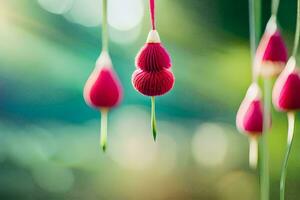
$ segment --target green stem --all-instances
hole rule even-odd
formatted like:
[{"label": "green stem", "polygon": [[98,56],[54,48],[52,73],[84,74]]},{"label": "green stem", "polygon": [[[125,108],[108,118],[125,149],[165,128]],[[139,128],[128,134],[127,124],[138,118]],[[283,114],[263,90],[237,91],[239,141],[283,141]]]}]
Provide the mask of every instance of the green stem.
[{"label": "green stem", "polygon": [[104,153],[106,151],[107,147],[107,127],[108,119],[107,121],[108,115],[108,110],[106,109],[101,109],[101,122],[100,139],[100,145]]},{"label": "green stem", "polygon": [[259,41],[260,33],[260,23],[261,15],[260,17],[261,5],[261,0],[249,0],[249,25],[250,45],[251,52],[252,70],[252,82],[257,82],[258,76],[258,75],[254,67],[254,62],[256,51],[257,46]]},{"label": "green stem", "polygon": [[155,98],[153,95],[151,98],[151,127],[154,140],[155,141],[156,141],[157,133],[156,121],[155,106]]},{"label": "green stem", "polygon": [[295,113],[293,112],[289,112],[288,114],[287,112],[288,122],[288,134],[287,143],[287,147],[285,155],[284,160],[281,171],[280,188],[280,200],[284,200],[285,198],[285,190],[286,178],[287,172],[288,162],[290,155],[292,147],[293,141],[294,131],[295,117]]},{"label": "green stem", "polygon": [[260,145],[261,152],[260,173],[261,196],[261,200],[269,200],[269,179],[270,181],[269,172],[269,161],[268,140],[268,131],[271,121],[270,117],[271,115],[271,92],[272,84],[270,79],[264,79],[264,113],[264,117],[263,132]]},{"label": "green stem", "polygon": [[257,138],[258,137],[253,136],[249,137],[249,164],[252,169],[256,169],[257,168],[258,152],[258,147]]},{"label": "green stem", "polygon": [[278,10],[279,6],[280,0],[272,0],[272,5],[271,12],[274,17],[277,17]]},{"label": "green stem", "polygon": [[297,3],[297,15],[296,30],[295,35],[294,46],[292,55],[296,58],[296,56],[298,49],[299,44],[300,30],[300,0],[298,0]]},{"label": "green stem", "polygon": [[102,0],[102,51],[107,51],[108,53],[108,30],[107,13],[107,0]]}]

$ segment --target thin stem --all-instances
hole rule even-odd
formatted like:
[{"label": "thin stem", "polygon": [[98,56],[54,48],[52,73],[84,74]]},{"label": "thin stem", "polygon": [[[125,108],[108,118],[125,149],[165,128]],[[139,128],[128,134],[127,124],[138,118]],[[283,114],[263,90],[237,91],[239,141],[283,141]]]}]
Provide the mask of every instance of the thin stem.
[{"label": "thin stem", "polygon": [[255,24],[255,1],[253,0],[249,0],[249,26],[250,42],[251,55],[251,59],[253,62],[256,49],[256,41]]},{"label": "thin stem", "polygon": [[295,37],[294,43],[293,54],[292,54],[295,58],[298,50],[299,43],[300,31],[300,0],[298,0],[297,3],[297,17]]},{"label": "thin stem", "polygon": [[100,139],[100,145],[104,153],[106,151],[107,147],[107,127],[108,119],[107,121],[108,115],[108,109],[101,109],[101,122]]},{"label": "thin stem", "polygon": [[258,76],[258,75],[255,69],[254,62],[256,51],[258,43],[258,39],[260,36],[260,21],[261,15],[260,17],[261,4],[260,0],[249,0],[249,25],[250,45],[251,52],[252,70],[252,82],[257,82]]},{"label": "thin stem", "polygon": [[272,5],[271,12],[273,16],[277,17],[278,11],[280,0],[272,0]]},{"label": "thin stem", "polygon": [[151,21],[152,29],[154,30],[156,29],[155,24],[155,0],[149,0],[149,4],[150,12]]},{"label": "thin stem", "polygon": [[258,152],[258,148],[257,137],[253,136],[249,138],[249,164],[252,169],[256,169],[257,168]]},{"label": "thin stem", "polygon": [[107,51],[108,53],[108,39],[109,41],[108,35],[108,31],[107,14],[107,0],[102,0],[102,51]]},{"label": "thin stem", "polygon": [[264,115],[263,132],[260,145],[261,151],[260,179],[261,191],[261,200],[269,200],[269,178],[270,180],[269,173],[269,161],[268,140],[268,131],[271,121],[270,117],[271,115],[271,91],[272,87],[271,80],[269,79],[264,79]]},{"label": "thin stem", "polygon": [[155,141],[156,141],[157,133],[156,121],[155,106],[155,98],[153,95],[151,98],[151,106],[152,104],[151,109],[151,127],[154,140]]},{"label": "thin stem", "polygon": [[287,146],[285,155],[281,171],[280,188],[280,200],[284,200],[285,198],[285,189],[287,170],[289,157],[290,157],[291,150],[292,148],[294,131],[295,117],[295,113],[293,112],[289,112],[288,114],[287,112],[288,122],[288,131]]}]

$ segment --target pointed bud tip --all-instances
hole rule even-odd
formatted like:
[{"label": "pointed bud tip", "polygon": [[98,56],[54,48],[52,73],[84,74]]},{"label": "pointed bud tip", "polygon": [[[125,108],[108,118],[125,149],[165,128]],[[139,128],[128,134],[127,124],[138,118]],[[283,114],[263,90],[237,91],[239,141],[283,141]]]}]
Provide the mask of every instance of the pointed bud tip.
[{"label": "pointed bud tip", "polygon": [[154,142],[156,142],[157,136],[156,130],[154,133],[153,131],[153,138]]},{"label": "pointed bud tip", "polygon": [[106,152],[107,146],[106,144],[102,145],[101,144],[101,148],[104,153]]},{"label": "pointed bud tip", "polygon": [[102,51],[96,62],[96,66],[97,68],[108,67],[112,67],[112,63],[109,53],[106,51]]}]

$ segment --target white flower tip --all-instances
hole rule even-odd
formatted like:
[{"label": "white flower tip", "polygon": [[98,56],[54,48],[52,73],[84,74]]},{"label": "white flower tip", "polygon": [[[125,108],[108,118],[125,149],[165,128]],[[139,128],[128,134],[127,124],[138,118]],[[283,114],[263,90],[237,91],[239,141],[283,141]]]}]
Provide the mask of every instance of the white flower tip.
[{"label": "white flower tip", "polygon": [[286,67],[285,67],[288,72],[293,72],[296,67],[296,60],[294,56],[291,56],[288,61],[286,65]]},{"label": "white flower tip", "polygon": [[151,30],[148,35],[147,40],[146,42],[149,43],[159,43],[161,42],[160,39],[158,32],[155,30]]},{"label": "white flower tip", "polygon": [[266,31],[270,34],[274,34],[276,32],[277,28],[277,21],[276,16],[272,16],[269,20],[266,27]]},{"label": "white flower tip", "polygon": [[260,99],[262,95],[261,89],[260,88],[258,84],[256,83],[252,83],[248,89],[246,95],[247,99]]},{"label": "white flower tip", "polygon": [[106,51],[102,51],[96,62],[96,66],[97,68],[108,67],[112,67],[112,63],[109,53]]}]

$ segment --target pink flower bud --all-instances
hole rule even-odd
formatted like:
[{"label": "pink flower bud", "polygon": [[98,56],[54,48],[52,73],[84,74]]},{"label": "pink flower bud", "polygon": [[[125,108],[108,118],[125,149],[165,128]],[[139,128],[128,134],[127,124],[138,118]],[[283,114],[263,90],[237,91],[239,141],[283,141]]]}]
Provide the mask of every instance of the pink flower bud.
[{"label": "pink flower bud", "polygon": [[269,77],[276,76],[282,71],[286,63],[288,58],[288,54],[286,46],[283,39],[277,26],[275,18],[271,18],[268,23],[264,34],[260,42],[256,53],[256,57],[255,64],[258,69],[258,73],[265,77]]},{"label": "pink flower bud", "polygon": [[98,108],[111,108],[117,106],[120,102],[122,98],[122,89],[121,84],[117,76],[112,67],[111,60],[107,52],[102,52],[96,63],[96,67],[88,79],[85,86],[84,91],[84,96],[86,103],[93,107]]},{"label": "pink flower bud", "polygon": [[296,62],[294,57],[291,57],[289,60],[287,65],[276,81],[273,90],[273,103],[276,108],[281,111],[292,111],[299,110],[300,108],[300,74],[299,69],[296,68]]},{"label": "pink flower bud", "polygon": [[263,107],[261,99],[261,92],[259,86],[255,83],[253,83],[249,88],[244,99],[241,104],[237,114],[236,121],[237,128],[243,133],[247,133],[247,134],[255,136],[256,135],[261,135],[263,131]]}]

